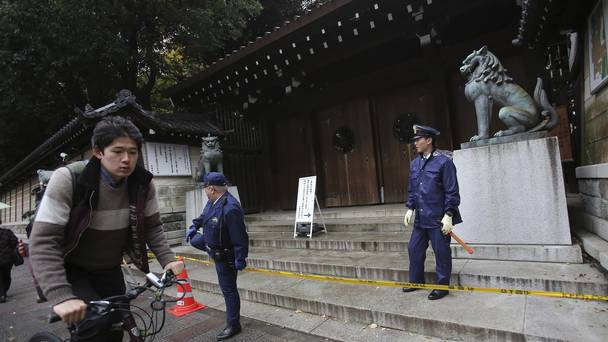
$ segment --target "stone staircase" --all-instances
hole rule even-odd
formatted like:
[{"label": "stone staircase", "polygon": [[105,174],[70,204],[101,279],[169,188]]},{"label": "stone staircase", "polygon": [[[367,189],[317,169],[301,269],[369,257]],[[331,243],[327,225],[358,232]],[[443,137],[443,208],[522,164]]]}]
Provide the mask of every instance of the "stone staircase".
[{"label": "stone staircase", "polygon": [[[608,302],[474,292],[455,291],[440,301],[426,300],[427,290],[404,294],[398,286],[382,286],[345,283],[249,271],[240,273],[238,283],[241,298],[253,305],[271,305],[282,309],[301,311],[311,314],[329,316],[338,320],[378,325],[417,335],[446,340],[572,340],[601,341],[608,333]],[[293,213],[266,213],[247,216],[250,243],[249,268],[360,279],[405,282],[408,278],[407,244],[410,234],[402,224],[403,206],[386,205],[328,210],[323,212],[330,232],[315,235],[313,239],[293,238]],[[554,291],[608,296],[608,280],[603,272],[580,260],[580,249],[577,245],[540,255],[528,246],[474,246],[476,259],[470,259],[460,246],[453,245],[453,264],[452,285]],[[188,258],[187,264],[192,286],[198,290],[212,294],[221,294],[215,273],[206,254],[191,247],[183,246],[174,248],[177,254]],[[434,281],[434,256],[429,248],[425,267],[427,283]],[[517,257],[519,261],[498,260],[504,255]]]}]

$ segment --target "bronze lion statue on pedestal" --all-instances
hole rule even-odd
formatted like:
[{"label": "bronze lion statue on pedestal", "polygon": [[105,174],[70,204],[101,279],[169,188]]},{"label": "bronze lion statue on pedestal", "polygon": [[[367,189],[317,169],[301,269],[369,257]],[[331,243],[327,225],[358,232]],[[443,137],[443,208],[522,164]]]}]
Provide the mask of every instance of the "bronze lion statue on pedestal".
[{"label": "bronze lion statue on pedestal", "polygon": [[223,167],[223,153],[220,146],[220,142],[218,136],[210,136],[206,137],[202,137],[202,142],[199,162],[194,177],[197,182],[203,182],[204,177],[208,172],[215,171],[222,173],[224,172]]},{"label": "bronze lion statue on pedestal", "polygon": [[465,95],[467,100],[474,103],[476,112],[478,131],[469,141],[475,141],[490,138],[489,130],[491,121],[493,104],[497,103],[501,106],[498,115],[507,128],[494,134],[495,137],[512,135],[517,133],[532,132],[551,129],[558,123],[558,117],[554,109],[549,102],[542,85],[542,80],[538,77],[533,99],[523,88],[513,82],[512,78],[507,75],[506,70],[495,55],[488,50],[486,45],[466,57],[462,64],[460,71],[468,80],[465,87]]}]

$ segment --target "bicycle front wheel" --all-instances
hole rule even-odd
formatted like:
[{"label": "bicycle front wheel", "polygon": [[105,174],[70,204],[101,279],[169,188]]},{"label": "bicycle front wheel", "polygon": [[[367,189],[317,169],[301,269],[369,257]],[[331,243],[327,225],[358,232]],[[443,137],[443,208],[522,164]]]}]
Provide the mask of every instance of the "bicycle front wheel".
[{"label": "bicycle front wheel", "polygon": [[37,333],[30,338],[28,342],[62,342],[65,341],[61,338],[51,333],[47,332],[39,332],[41,333]]}]

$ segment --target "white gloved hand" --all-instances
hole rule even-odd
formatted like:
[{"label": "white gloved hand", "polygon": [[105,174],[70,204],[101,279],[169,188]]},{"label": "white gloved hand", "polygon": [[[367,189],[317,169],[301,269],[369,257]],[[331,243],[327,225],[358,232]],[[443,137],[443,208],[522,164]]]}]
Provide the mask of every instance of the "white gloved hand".
[{"label": "white gloved hand", "polygon": [[442,225],[442,226],[441,230],[444,235],[448,235],[452,230],[453,228],[452,217],[446,214],[445,213],[441,221]]},{"label": "white gloved hand", "polygon": [[408,210],[405,215],[404,220],[404,224],[406,227],[410,225],[412,223],[413,211],[414,210],[409,209]]}]

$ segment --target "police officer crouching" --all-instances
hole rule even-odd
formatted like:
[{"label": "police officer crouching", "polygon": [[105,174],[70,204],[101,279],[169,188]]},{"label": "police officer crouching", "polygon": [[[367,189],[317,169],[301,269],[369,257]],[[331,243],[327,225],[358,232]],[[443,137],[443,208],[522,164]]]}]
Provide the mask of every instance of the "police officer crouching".
[{"label": "police officer crouching", "polygon": [[[462,222],[458,208],[460,200],[456,169],[450,155],[436,149],[435,140],[440,132],[429,126],[414,125],[414,142],[418,156],[411,162],[408,186],[408,199],[406,205],[408,209],[404,218],[404,224],[409,227],[413,222],[413,231],[408,245],[409,263],[409,279],[411,283],[424,284],[424,264],[428,245],[430,240],[435,255],[436,265],[437,284],[449,286],[452,266],[452,261],[450,245],[451,238],[450,233],[454,225]],[[431,300],[436,300],[444,297],[450,292],[446,290],[433,290],[427,297]],[[415,292],[418,288],[403,288],[403,292]]]},{"label": "police officer crouching", "polygon": [[[244,221],[244,213],[239,203],[227,190],[227,180],[222,173],[210,172],[204,176],[203,186],[206,195],[209,200],[202,213],[193,223],[186,232],[186,241],[190,242],[192,246],[207,252],[214,261],[220,287],[225,299],[227,321],[227,325],[217,336],[218,341],[227,339],[241,332],[240,317],[240,299],[237,287],[237,271],[245,269],[249,242]],[[198,231],[202,226],[203,234]]]}]

